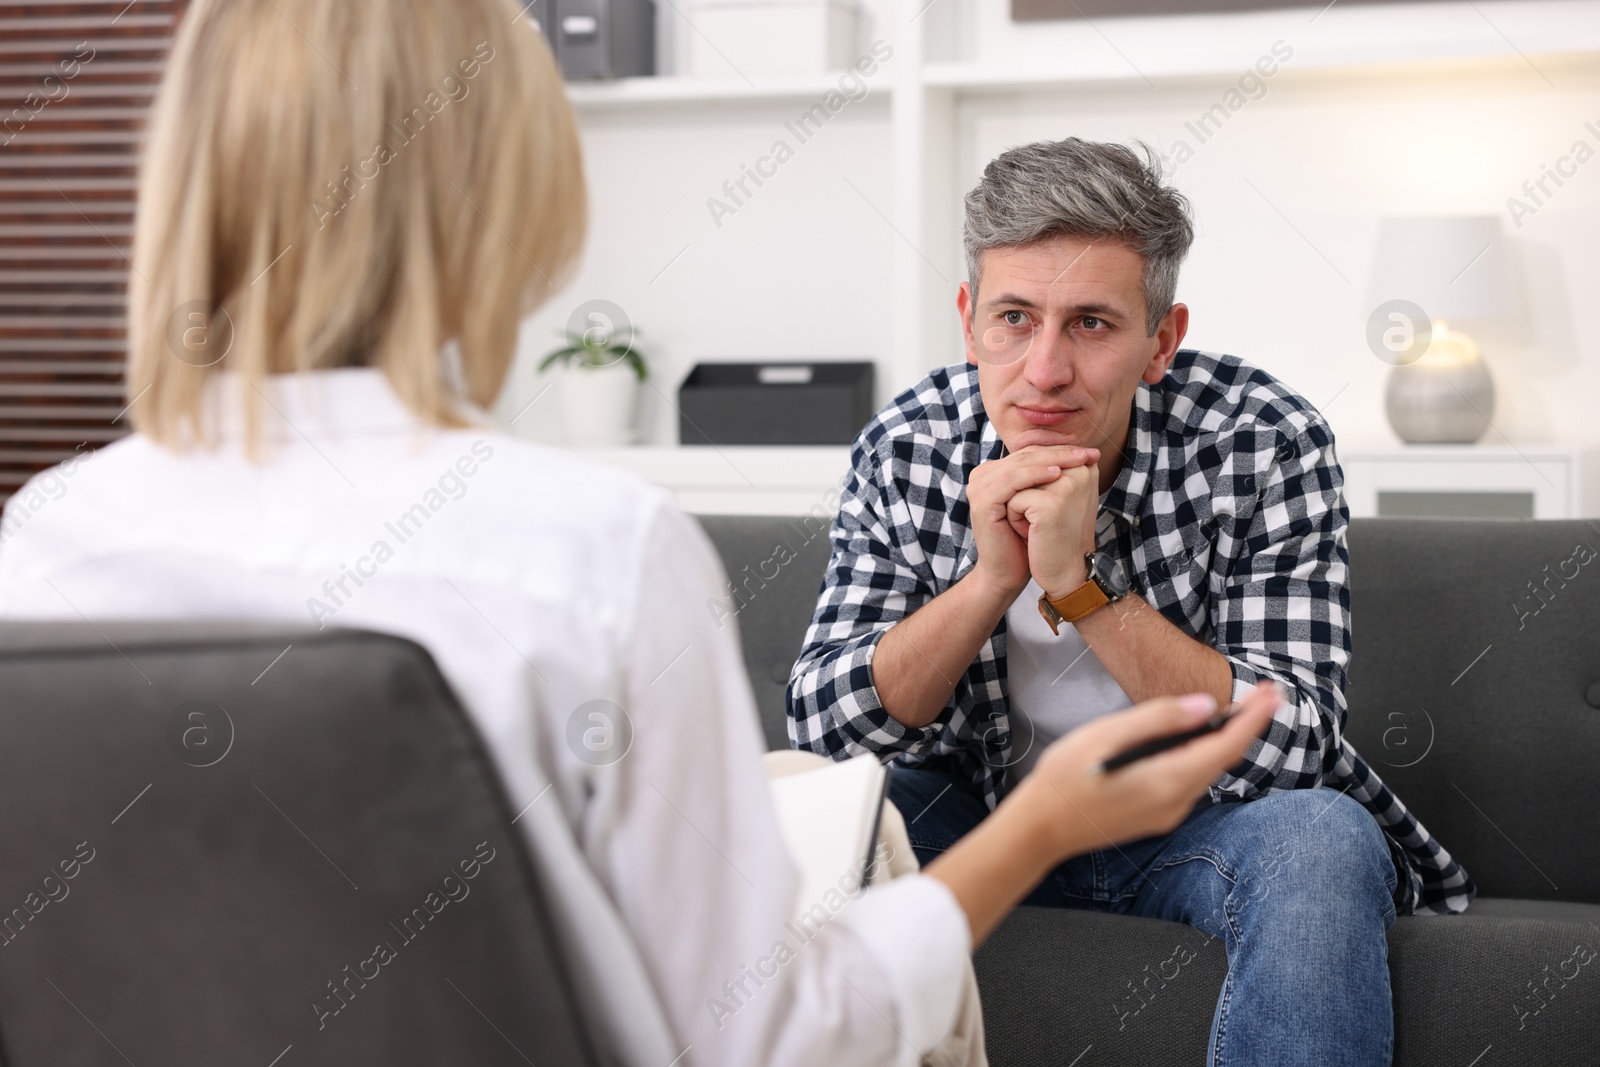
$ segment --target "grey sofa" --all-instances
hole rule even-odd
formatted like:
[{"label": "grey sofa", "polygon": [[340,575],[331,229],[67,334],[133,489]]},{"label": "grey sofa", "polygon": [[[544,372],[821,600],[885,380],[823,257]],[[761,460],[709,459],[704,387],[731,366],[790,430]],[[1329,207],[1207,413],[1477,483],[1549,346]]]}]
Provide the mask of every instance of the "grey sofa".
[{"label": "grey sofa", "polygon": [[[1354,651],[1350,674],[1347,736],[1475,879],[1481,894],[1463,916],[1398,919],[1389,936],[1398,1066],[1600,1065],[1600,558],[1581,561],[1600,549],[1600,524],[1575,522],[1393,520],[1355,520],[1349,534]],[[1203,1065],[1211,1019],[1227,966],[1222,946],[1183,924],[1083,912],[1020,908],[976,955],[994,1066]],[[739,626],[769,745],[787,746],[784,691],[828,557],[825,523],[798,519],[706,516],[702,520],[740,594]]]}]

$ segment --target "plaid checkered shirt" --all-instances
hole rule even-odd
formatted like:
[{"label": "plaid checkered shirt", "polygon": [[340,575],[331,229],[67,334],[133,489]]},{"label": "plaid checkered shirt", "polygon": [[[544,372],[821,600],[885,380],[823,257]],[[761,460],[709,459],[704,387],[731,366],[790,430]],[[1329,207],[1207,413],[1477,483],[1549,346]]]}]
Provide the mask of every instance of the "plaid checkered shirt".
[{"label": "plaid checkered shirt", "polygon": [[[1225,772],[1208,788],[1211,802],[1240,802],[1280,790],[1325,787],[1344,791],[1368,808],[1384,831],[1401,876],[1395,898],[1401,915],[1463,912],[1477,890],[1467,873],[1413,816],[1342,736],[1347,711],[1344,693],[1350,650],[1346,505],[1331,431],[1315,408],[1269,375],[1231,356],[1181,349],[1159,385],[1139,384],[1121,472],[1100,503],[1096,546],[1119,559],[1135,592],[1187,634],[1218,649],[1231,666],[1237,698],[1261,679],[1274,679],[1288,696],[1264,738],[1253,742],[1237,776]],[[964,487],[974,466],[1006,452],[982,405],[976,368],[965,364],[936,370],[877,414],[853,443],[852,464],[830,532],[832,556],[786,696],[792,744],[837,759],[867,753],[911,766],[939,766],[978,785],[992,809],[1013,783],[1014,747],[1007,702],[1006,621],[1002,617],[934,723],[913,729],[890,717],[878,700],[871,671],[875,648],[889,628],[962,578],[977,561]]]}]

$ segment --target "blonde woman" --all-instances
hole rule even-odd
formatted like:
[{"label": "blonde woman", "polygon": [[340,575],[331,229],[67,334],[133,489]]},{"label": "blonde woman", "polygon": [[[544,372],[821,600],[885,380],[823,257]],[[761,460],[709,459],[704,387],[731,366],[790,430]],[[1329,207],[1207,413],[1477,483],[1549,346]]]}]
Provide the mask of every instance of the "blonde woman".
[{"label": "blonde woman", "polygon": [[[511,439],[485,416],[506,378],[519,320],[558,289],[581,245],[586,205],[575,124],[549,53],[511,0],[197,0],[182,25],[147,133],[129,297],[131,437],[77,464],[69,493],[32,517],[0,551],[0,614],[17,618],[258,618],[396,631],[428,646],[486,740],[551,887],[585,992],[605,1011],[609,1058],[635,1066],[913,1063],[947,1040],[961,1007],[969,950],[1045,872],[1071,854],[1175,826],[1209,779],[1236,761],[1271,713],[1265,692],[1226,731],[1113,774],[1089,777],[1083,767],[1131,741],[1176,730],[1207,709],[1204,699],[1158,701],[1065,737],[997,813],[931,868],[864,893],[731,1015],[707,1008],[780,938],[799,880],[778,836],[762,770],[756,716],[736,637],[703,609],[724,578],[707,538],[662,492],[563,452]],[[599,767],[564,743],[573,711],[594,700],[622,708],[634,732],[627,756]]]}]

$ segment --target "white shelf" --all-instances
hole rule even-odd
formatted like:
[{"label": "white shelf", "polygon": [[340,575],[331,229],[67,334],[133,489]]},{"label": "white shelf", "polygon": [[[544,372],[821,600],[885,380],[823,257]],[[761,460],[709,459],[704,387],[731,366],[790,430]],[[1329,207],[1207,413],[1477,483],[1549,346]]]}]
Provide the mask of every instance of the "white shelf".
[{"label": "white shelf", "polygon": [[[922,84],[927,88],[941,89],[1006,91],[1063,86],[1096,82],[1139,80],[1141,76],[1138,71],[1125,66],[1118,72],[1088,68],[1027,71],[960,62],[954,63],[930,63],[923,70]],[[1212,65],[1204,73],[1215,72]]]},{"label": "white shelf", "polygon": [[830,523],[838,504],[838,491],[850,467],[850,446],[643,446],[581,450],[586,458],[627,469],[647,481],[671,490],[684,511],[697,514],[798,516],[810,513],[824,514]]},{"label": "white shelf", "polygon": [[[737,78],[721,79],[678,77],[640,77],[601,82],[568,82],[567,87],[568,99],[578,111],[659,106],[758,103],[785,103],[817,99],[838,88],[838,81],[843,71],[794,78],[756,81],[752,83]],[[870,96],[888,95],[890,91],[887,85],[873,85]]]}]

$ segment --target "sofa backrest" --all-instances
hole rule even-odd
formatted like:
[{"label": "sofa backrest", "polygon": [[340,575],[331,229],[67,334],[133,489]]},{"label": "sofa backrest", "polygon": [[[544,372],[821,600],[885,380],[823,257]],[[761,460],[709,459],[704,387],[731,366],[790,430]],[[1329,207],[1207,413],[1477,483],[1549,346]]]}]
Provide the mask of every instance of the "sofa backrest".
[{"label": "sofa backrest", "polygon": [[[1469,870],[1485,895],[1600,902],[1600,792],[1595,783],[1600,761],[1600,556],[1600,529],[1584,521],[1356,519],[1350,529],[1353,644],[1346,734],[1384,780]],[[759,517],[702,517],[743,600],[736,613],[768,743],[775,748],[787,745],[784,698],[788,674],[802,642],[829,555],[826,531],[812,520]]]},{"label": "sofa backrest", "polygon": [[723,619],[736,618],[768,748],[789,748],[785,694],[790,672],[798,656],[819,593],[823,575],[830,556],[828,525],[832,517],[698,516],[720,555],[734,591],[726,600],[707,608]]},{"label": "sofa backrest", "polygon": [[308,632],[211,625],[187,627],[51,626],[0,624],[0,874],[0,1021],[7,1067],[106,1062],[308,1064],[591,1064],[595,1060],[543,907],[541,890],[484,750],[427,653],[406,640],[353,631]]},{"label": "sofa backrest", "polygon": [[1584,521],[1386,519],[1353,521],[1349,535],[1353,632],[1347,735],[1383,779],[1473,876],[1484,896],[1600,902],[1600,621],[1600,528]]}]

